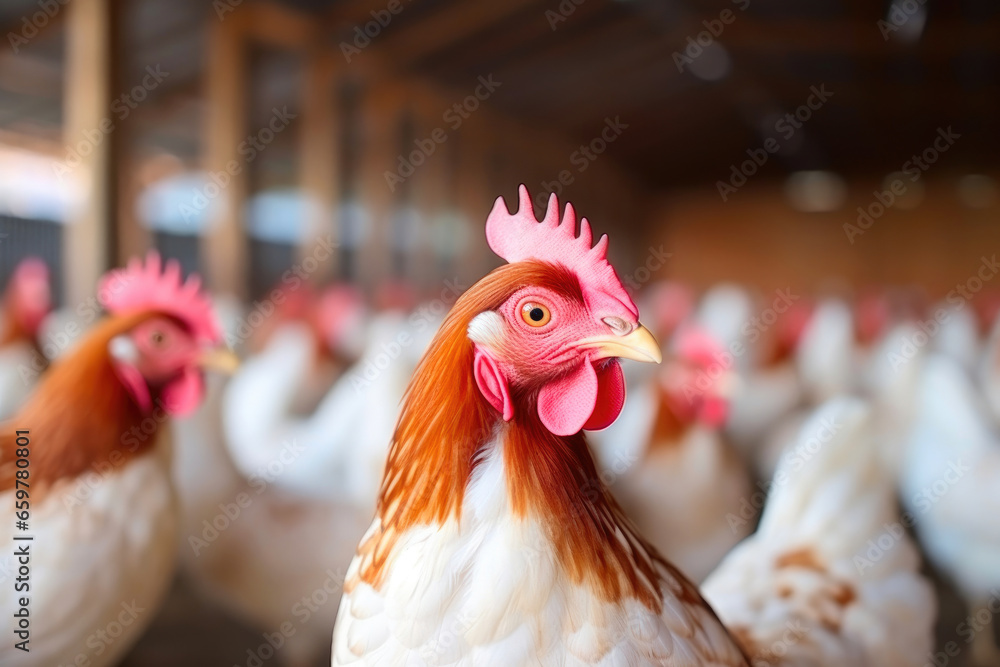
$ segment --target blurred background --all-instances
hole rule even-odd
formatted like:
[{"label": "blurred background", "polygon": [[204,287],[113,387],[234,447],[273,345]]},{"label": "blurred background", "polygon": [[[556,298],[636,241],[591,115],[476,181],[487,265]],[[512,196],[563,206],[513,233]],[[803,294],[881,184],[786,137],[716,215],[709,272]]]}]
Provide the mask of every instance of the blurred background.
[{"label": "blurred background", "polygon": [[[519,183],[527,184],[538,209],[552,191],[612,236],[611,259],[632,288],[669,277],[702,289],[725,279],[767,292],[857,294],[886,287],[929,302],[970,281],[1000,246],[1000,6],[993,0],[508,0],[492,3],[450,0],[5,0],[0,9],[0,289],[20,258],[42,256],[53,272],[56,304],[71,307],[89,298],[101,273],[152,247],[202,275],[211,291],[249,301],[262,297],[292,267],[318,285],[353,282],[374,302],[404,287],[412,300],[435,297],[450,280],[466,287],[499,262],[486,247],[482,224],[497,195],[513,201]],[[195,629],[183,624],[197,604],[179,595],[163,611],[168,621],[145,638],[127,665],[231,664],[257,635],[208,610]],[[984,305],[995,286],[984,280],[972,303]]]},{"label": "blurred background", "polygon": [[623,274],[642,265],[650,245],[672,254],[658,274],[703,284],[731,278],[762,287],[820,288],[827,285],[914,284],[941,295],[976,271],[981,254],[997,247],[997,115],[1000,105],[1000,9],[991,0],[862,2],[839,0],[642,1],[520,0],[487,4],[438,0],[307,1],[9,0],[0,9],[5,46],[0,55],[0,282],[21,255],[40,254],[56,268],[61,301],[88,297],[100,272],[151,246],[203,273],[212,289],[251,298],[260,294],[320,239],[329,237],[338,250],[315,279],[354,281],[370,289],[391,278],[431,291],[445,278],[474,279],[495,263],[481,233],[485,215],[498,194],[511,198],[522,181],[540,202],[551,190],[570,200],[601,231],[615,231],[612,252]]}]

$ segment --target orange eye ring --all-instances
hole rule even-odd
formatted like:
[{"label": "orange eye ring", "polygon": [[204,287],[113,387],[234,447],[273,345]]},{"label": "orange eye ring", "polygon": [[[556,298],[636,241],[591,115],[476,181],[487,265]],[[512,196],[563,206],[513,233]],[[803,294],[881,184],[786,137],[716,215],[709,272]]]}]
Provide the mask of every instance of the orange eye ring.
[{"label": "orange eye ring", "polygon": [[542,304],[530,301],[525,303],[521,306],[520,313],[523,321],[530,326],[535,328],[544,326],[550,322],[551,318],[551,314],[548,308]]}]

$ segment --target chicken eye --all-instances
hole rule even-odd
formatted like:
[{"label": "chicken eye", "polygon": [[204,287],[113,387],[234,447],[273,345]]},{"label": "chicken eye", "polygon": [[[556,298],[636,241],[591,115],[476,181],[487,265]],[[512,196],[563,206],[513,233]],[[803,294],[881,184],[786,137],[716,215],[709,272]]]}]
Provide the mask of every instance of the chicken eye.
[{"label": "chicken eye", "polygon": [[165,337],[163,333],[159,331],[154,331],[150,337],[151,342],[156,346],[159,346],[163,344],[165,340]]},{"label": "chicken eye", "polygon": [[521,316],[524,322],[530,326],[535,327],[540,327],[546,325],[551,319],[551,315],[549,309],[544,305],[534,302],[526,302],[521,309]]}]

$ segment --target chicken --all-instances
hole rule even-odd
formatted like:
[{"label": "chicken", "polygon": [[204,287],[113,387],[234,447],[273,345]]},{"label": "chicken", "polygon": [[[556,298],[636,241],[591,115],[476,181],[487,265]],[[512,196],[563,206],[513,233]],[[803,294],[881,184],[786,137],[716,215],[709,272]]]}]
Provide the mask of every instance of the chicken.
[{"label": "chicken", "polygon": [[336,287],[326,291],[316,304],[308,309],[308,314],[288,320],[274,330],[263,349],[245,362],[229,384],[223,403],[223,423],[230,452],[238,468],[248,477],[260,473],[260,467],[272,461],[289,440],[298,439],[303,447],[314,448],[310,443],[323,442],[328,421],[323,416],[328,412],[318,408],[330,393],[334,382],[343,372],[349,356],[354,357],[364,338],[366,316],[360,295],[348,287]]},{"label": "chicken", "polygon": [[[197,422],[177,425],[190,433],[186,443],[195,445],[202,469],[210,471],[210,483],[195,484],[182,500],[181,531],[187,541],[181,551],[182,567],[206,597],[270,638],[282,637],[277,656],[284,665],[311,666],[323,651],[328,652],[342,584],[356,544],[369,525],[377,497],[382,468],[405,383],[413,367],[410,358],[421,351],[421,323],[394,311],[376,316],[368,333],[369,343],[360,361],[344,372],[311,415],[280,419],[266,415],[253,428],[236,430],[229,421],[228,436],[245,438],[242,451],[257,458],[240,458],[237,465],[229,455],[224,420],[236,420],[246,413],[245,403],[257,401],[258,373],[285,383],[277,372],[295,375],[311,354],[311,332],[303,327],[284,326],[261,357],[253,358],[225,391],[211,395]],[[412,346],[400,347],[400,356],[374,376],[368,372],[371,361],[404,332],[413,340]]]},{"label": "chicken", "polygon": [[[637,396],[630,397],[621,418],[604,431],[593,434],[604,449],[613,446],[620,451],[613,459],[602,461],[604,478],[630,518],[655,547],[687,576],[699,583],[715,568],[725,554],[752,530],[755,511],[747,512],[743,506],[752,495],[751,481],[743,462],[720,431],[726,419],[733,372],[720,368],[721,348],[707,332],[688,324],[677,333],[672,358],[664,372]],[[641,408],[642,429],[629,422],[635,418],[625,413]]]},{"label": "chicken", "polygon": [[901,522],[895,505],[893,479],[881,468],[868,407],[859,399],[839,398],[824,404],[805,424],[796,443],[781,459],[758,531],[730,553],[702,587],[703,594],[750,655],[752,665],[907,667],[923,664],[931,649],[936,605],[930,585],[919,573],[919,557]]},{"label": "chicken", "polygon": [[1000,665],[1000,653],[989,630],[993,618],[982,621],[982,611],[995,612],[1000,592],[1000,525],[996,518],[1000,511],[1000,438],[983,402],[975,390],[970,378],[957,361],[935,354],[923,363],[918,389],[917,417],[905,456],[900,486],[902,498],[913,520],[916,532],[928,558],[955,583],[968,604],[972,616],[979,614],[984,630],[973,633],[968,623],[959,632],[972,646],[972,657],[978,666]]},{"label": "chicken", "polygon": [[768,477],[774,471],[767,462],[768,453],[761,449],[768,434],[801,404],[804,398],[804,389],[796,360],[796,356],[803,332],[808,325],[813,311],[808,305],[797,303],[786,304],[779,302],[786,310],[776,314],[776,323],[762,334],[753,330],[745,345],[756,347],[744,356],[754,358],[743,365],[735,386],[726,425],[726,432],[746,458],[755,462],[758,469],[764,471],[763,477]]},{"label": "chicken", "polygon": [[858,350],[855,344],[855,320],[851,309],[847,303],[839,299],[830,298],[820,302],[802,334],[802,339],[796,353],[797,364],[809,406],[815,406],[829,399],[852,390],[858,365]]},{"label": "chicken", "polygon": [[776,299],[761,312],[757,312],[749,294],[739,286],[722,283],[706,293],[693,319],[697,325],[706,329],[721,345],[722,350],[717,365],[736,372],[725,431],[746,459],[754,459],[763,436],[781,419],[801,403],[803,390],[795,360],[795,354],[801,335],[811,315],[811,309],[789,291],[778,293]]},{"label": "chicken", "polygon": [[13,273],[4,297],[2,319],[0,323],[0,419],[6,419],[13,415],[24,402],[48,363],[41,350],[38,339],[39,328],[51,309],[51,292],[48,268],[40,259],[28,258],[20,263]]},{"label": "chicken", "polygon": [[17,638],[30,653],[25,653],[11,640],[0,646],[0,664],[51,666],[61,664],[115,665],[152,619],[174,571],[176,518],[164,440],[169,417],[193,411],[203,398],[203,367],[231,368],[232,356],[214,346],[221,339],[207,299],[199,293],[197,280],[181,281],[179,265],[170,263],[162,274],[159,258],[153,253],[144,265],[137,261],[104,277],[100,289],[110,316],[90,331],[77,347],[49,370],[33,395],[14,418],[0,426],[0,502],[11,508],[19,501],[27,527],[15,530],[14,516],[0,528],[5,553],[23,553],[19,562],[31,570],[24,587],[2,586],[0,612],[9,619],[28,613],[25,634]]},{"label": "chicken", "polygon": [[1000,316],[994,322],[983,346],[983,350],[978,365],[978,378],[981,385],[990,411],[994,420],[1000,425]]},{"label": "chicken", "polygon": [[557,199],[551,196],[543,223],[536,222],[527,190],[521,186],[519,213],[511,215],[499,198],[486,223],[489,246],[507,262],[465,292],[449,313],[411,380],[390,449],[376,515],[350,567],[333,637],[333,665],[661,665],[665,664],[748,665],[740,649],[690,583],[637,533],[600,479],[581,429],[602,429],[615,420],[623,405],[625,388],[619,358],[659,362],[660,351],[606,257],[607,238],[593,246],[589,223],[584,219],[577,234],[575,212],[568,204],[560,222]]}]

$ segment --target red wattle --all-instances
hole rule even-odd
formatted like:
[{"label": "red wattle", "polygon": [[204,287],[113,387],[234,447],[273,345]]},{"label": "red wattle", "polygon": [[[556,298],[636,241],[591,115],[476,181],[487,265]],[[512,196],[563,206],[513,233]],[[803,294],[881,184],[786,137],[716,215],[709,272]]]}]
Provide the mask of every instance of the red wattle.
[{"label": "red wattle", "polygon": [[204,395],[204,382],[200,371],[192,368],[186,368],[179,377],[165,386],[161,394],[164,408],[170,414],[176,416],[187,416],[196,410]]},{"label": "red wattle", "polygon": [[538,414],[544,426],[555,435],[566,436],[578,433],[590,419],[594,412],[598,398],[598,378],[592,362],[584,361],[572,372],[543,386],[538,395]]},{"label": "red wattle", "polygon": [[626,388],[623,372],[620,365],[615,359],[603,366],[597,373],[598,383],[597,399],[594,411],[582,428],[589,430],[601,430],[611,425],[618,417],[624,405],[626,394]]}]

